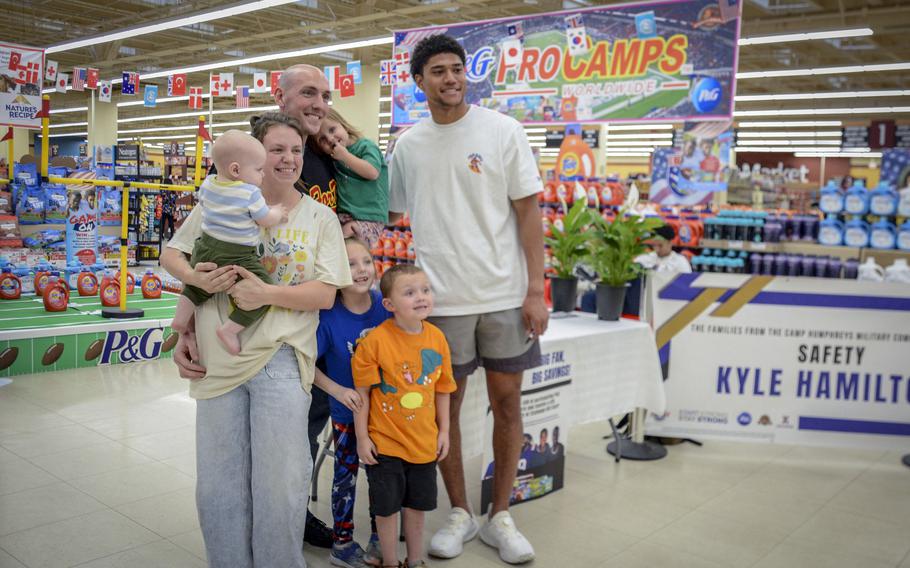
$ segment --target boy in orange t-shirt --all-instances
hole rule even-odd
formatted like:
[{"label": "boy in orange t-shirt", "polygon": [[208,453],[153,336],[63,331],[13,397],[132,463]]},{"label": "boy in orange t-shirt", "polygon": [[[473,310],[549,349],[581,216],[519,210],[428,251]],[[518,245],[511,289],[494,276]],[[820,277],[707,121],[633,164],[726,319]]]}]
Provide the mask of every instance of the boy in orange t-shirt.
[{"label": "boy in orange t-shirt", "polygon": [[[383,559],[382,566],[411,568],[426,565],[423,559],[424,512],[436,509],[436,461],[444,459],[449,451],[449,394],[456,390],[448,345],[442,332],[425,320],[432,310],[433,300],[428,279],[422,270],[412,265],[396,265],[383,274],[380,284],[384,306],[395,316],[372,330],[357,348],[351,363],[356,390],[369,404],[362,405],[354,416],[359,458],[366,464],[371,512],[375,517]],[[408,560],[398,564],[398,512],[404,508],[404,528]]]}]

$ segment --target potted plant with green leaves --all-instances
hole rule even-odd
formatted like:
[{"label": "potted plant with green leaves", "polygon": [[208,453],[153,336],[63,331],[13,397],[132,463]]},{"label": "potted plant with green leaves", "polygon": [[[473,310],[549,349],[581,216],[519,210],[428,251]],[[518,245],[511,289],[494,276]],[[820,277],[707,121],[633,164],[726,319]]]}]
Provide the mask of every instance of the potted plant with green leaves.
[{"label": "potted plant with green leaves", "polygon": [[593,228],[590,232],[585,260],[597,274],[596,299],[598,318],[603,320],[616,321],[620,316],[628,282],[638,277],[643,271],[643,267],[635,262],[636,257],[646,252],[645,241],[653,235],[654,230],[663,225],[664,221],[658,217],[643,217],[629,213],[638,202],[638,190],[633,186],[629,196],[612,221],[595,215]]},{"label": "potted plant with green leaves", "polygon": [[575,267],[587,253],[588,230],[597,216],[587,207],[587,200],[576,200],[570,209],[563,200],[562,207],[567,211],[562,220],[562,227],[554,224],[552,228],[552,236],[545,237],[545,242],[549,246],[552,259],[551,265],[556,274],[550,278],[553,311],[573,311],[576,303],[577,281],[575,274]]}]

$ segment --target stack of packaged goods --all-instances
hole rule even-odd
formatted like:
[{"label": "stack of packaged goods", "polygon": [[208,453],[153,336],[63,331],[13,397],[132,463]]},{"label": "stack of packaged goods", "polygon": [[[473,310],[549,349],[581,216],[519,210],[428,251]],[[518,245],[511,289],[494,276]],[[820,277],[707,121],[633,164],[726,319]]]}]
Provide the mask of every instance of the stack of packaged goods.
[{"label": "stack of packaged goods", "polygon": [[[826,216],[821,225],[819,240],[821,244],[833,246],[866,247],[879,250],[899,249],[910,250],[910,187],[899,194],[890,184],[880,183],[874,190],[868,191],[862,181],[858,180],[844,193],[833,181],[821,190],[820,209]],[[908,194],[905,200],[904,191]]]},{"label": "stack of packaged goods", "polygon": [[371,251],[376,269],[377,277],[381,277],[382,273],[395,264],[414,264],[416,260],[416,255],[413,242],[413,237],[410,227],[410,221],[408,215],[404,215],[396,224],[388,226],[376,243]]}]

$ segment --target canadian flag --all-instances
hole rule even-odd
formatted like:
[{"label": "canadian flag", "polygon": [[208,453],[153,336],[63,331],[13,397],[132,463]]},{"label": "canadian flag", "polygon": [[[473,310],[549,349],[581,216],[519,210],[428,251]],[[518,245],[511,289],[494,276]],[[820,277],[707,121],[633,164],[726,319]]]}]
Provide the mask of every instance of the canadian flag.
[{"label": "canadian flag", "polygon": [[186,96],[186,86],[187,74],[175,74],[168,77],[168,96]]},{"label": "canadian flag", "polygon": [[270,84],[271,94],[274,96],[280,84],[280,80],[282,73],[281,71],[271,71],[270,76]]},{"label": "canadian flag", "polygon": [[202,95],[203,87],[190,87],[189,92],[189,96],[188,103],[190,109],[202,109]]},{"label": "canadian flag", "polygon": [[57,75],[58,69],[58,62],[50,60],[46,60],[45,80],[49,81],[56,82]]},{"label": "canadian flag", "polygon": [[264,92],[267,88],[267,73],[254,73],[254,77],[253,81],[252,90],[254,92]]},{"label": "canadian flag", "polygon": [[57,73],[56,80],[55,88],[57,92],[66,93],[67,91],[67,86],[69,79],[68,74],[64,73]]}]

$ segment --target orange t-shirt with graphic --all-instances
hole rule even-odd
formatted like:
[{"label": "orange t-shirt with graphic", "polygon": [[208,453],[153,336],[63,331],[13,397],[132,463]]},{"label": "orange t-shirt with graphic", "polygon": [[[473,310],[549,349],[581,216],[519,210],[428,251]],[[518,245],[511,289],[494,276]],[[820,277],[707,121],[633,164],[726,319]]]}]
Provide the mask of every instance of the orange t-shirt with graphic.
[{"label": "orange t-shirt with graphic", "polygon": [[421,334],[410,334],[398,327],[393,319],[389,319],[371,331],[358,347],[352,360],[352,369],[355,386],[361,387],[370,386],[370,408],[368,425],[369,435],[381,455],[397,457],[414,464],[430,463],[436,459],[438,428],[436,421],[435,393],[454,393],[456,386],[452,371],[450,352],[444,334],[436,327],[424,321]]}]

